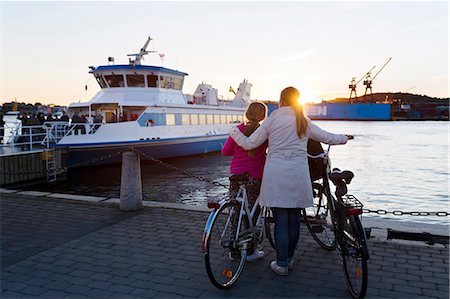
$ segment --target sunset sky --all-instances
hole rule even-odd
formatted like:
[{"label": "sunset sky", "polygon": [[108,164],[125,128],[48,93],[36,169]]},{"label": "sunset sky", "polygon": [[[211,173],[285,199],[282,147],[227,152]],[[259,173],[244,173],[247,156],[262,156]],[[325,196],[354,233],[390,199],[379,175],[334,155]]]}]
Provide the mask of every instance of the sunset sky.
[{"label": "sunset sky", "polygon": [[[126,54],[138,52],[149,34],[155,39],[149,48],[165,54],[164,66],[189,73],[184,86],[184,93],[193,93],[197,85],[203,81],[219,89],[219,96],[232,97],[228,90],[231,84],[235,89],[244,78],[253,84],[252,98],[262,100],[278,100],[279,93],[285,86],[295,86],[301,91],[303,102],[349,96],[348,84],[353,76],[360,77],[376,64],[375,72],[392,56],[391,61],[373,83],[374,92],[409,92],[437,97],[449,97],[449,10],[448,1],[400,2],[159,2],[7,2],[1,1],[1,102],[18,101],[52,103],[67,105],[72,102],[89,100],[100,88],[88,72],[88,66],[106,65],[108,56],[114,56],[116,64],[128,62]],[[145,56],[144,64],[160,65],[161,61],[156,54]],[[364,93],[362,82],[358,87],[358,94]]]}]

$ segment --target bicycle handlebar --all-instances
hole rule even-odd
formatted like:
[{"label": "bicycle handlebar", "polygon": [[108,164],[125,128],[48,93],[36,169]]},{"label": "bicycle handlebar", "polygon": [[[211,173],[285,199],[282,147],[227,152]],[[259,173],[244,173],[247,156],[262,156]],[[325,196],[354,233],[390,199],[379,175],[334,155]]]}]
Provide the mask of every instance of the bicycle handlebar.
[{"label": "bicycle handlebar", "polygon": [[330,151],[331,145],[328,145],[328,146],[327,150],[323,151],[325,152],[318,155],[311,155],[307,154],[308,157],[311,158],[315,159],[319,158],[323,158],[327,156],[328,156],[328,155]]}]

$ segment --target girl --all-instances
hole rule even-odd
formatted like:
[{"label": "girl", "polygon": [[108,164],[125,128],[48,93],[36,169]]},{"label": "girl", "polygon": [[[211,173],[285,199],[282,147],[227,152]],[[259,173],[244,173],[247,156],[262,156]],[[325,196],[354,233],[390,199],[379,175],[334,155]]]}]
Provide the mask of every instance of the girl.
[{"label": "girl", "polygon": [[277,259],[270,264],[271,269],[279,275],[288,275],[288,269],[293,269],[294,263],[293,256],[299,237],[299,216],[301,208],[312,206],[312,189],[307,158],[307,142],[309,138],[328,144],[345,144],[352,136],[334,134],[326,132],[315,125],[304,115],[302,107],[298,102],[300,94],[296,88],[288,87],[281,92],[280,101],[280,108],[272,113],[268,119],[249,137],[245,136],[238,128],[231,128],[230,135],[237,144],[246,150],[257,148],[268,140],[268,157],[265,165],[260,196],[260,204],[271,208],[274,214],[275,230],[275,239],[277,255]]},{"label": "girl", "polygon": [[[249,177],[248,183],[246,187],[249,206],[250,210],[251,210],[258,197],[260,190],[266,156],[267,142],[263,142],[258,146],[251,150],[245,150],[236,144],[234,140],[230,136],[222,148],[222,154],[225,156],[233,156],[230,165],[230,175],[248,173]],[[260,122],[264,120],[267,116],[267,107],[265,104],[258,102],[253,102],[248,107],[245,113],[245,116],[247,120],[246,124],[241,124],[236,128],[245,136],[249,136],[260,126]],[[261,258],[264,256],[264,252],[260,248],[251,255],[247,256],[247,261],[253,261]],[[239,184],[236,182],[230,182],[230,197],[235,197],[239,189]]]}]

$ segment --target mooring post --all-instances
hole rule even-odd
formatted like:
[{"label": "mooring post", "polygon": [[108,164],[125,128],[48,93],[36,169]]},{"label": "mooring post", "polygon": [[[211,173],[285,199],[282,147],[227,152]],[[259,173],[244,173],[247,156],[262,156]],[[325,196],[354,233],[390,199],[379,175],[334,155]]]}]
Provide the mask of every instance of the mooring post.
[{"label": "mooring post", "polygon": [[120,186],[120,210],[125,211],[133,211],[142,209],[142,186],[141,175],[140,156],[136,152],[132,151],[127,151],[122,154],[121,188]]}]

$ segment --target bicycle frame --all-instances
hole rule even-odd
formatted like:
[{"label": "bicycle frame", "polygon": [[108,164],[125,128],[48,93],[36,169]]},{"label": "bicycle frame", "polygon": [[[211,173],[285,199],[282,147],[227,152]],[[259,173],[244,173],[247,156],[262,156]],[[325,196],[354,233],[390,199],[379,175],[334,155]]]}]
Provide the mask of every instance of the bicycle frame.
[{"label": "bicycle frame", "polygon": [[[241,225],[242,219],[246,213],[249,218],[249,225],[248,232],[254,232],[254,228],[261,227],[261,234],[264,234],[264,229],[263,229],[265,218],[265,212],[266,208],[262,208],[255,225],[253,221],[259,202],[259,199],[257,199],[251,211],[249,209],[248,199],[246,190],[245,185],[240,185],[239,190],[235,199],[234,200],[238,201],[241,205],[239,213],[238,225],[235,236],[236,240],[239,240],[239,236],[243,234],[241,231]],[[218,204],[215,210],[211,212],[205,225],[202,243],[202,248],[204,253],[206,253],[206,241],[210,234],[212,227],[212,223],[216,215],[219,211],[221,206],[225,204],[229,199],[222,199]],[[259,239],[263,237],[262,235],[258,235]],[[226,224],[229,224],[230,219],[228,219]],[[250,240],[245,240],[246,243]]]}]

